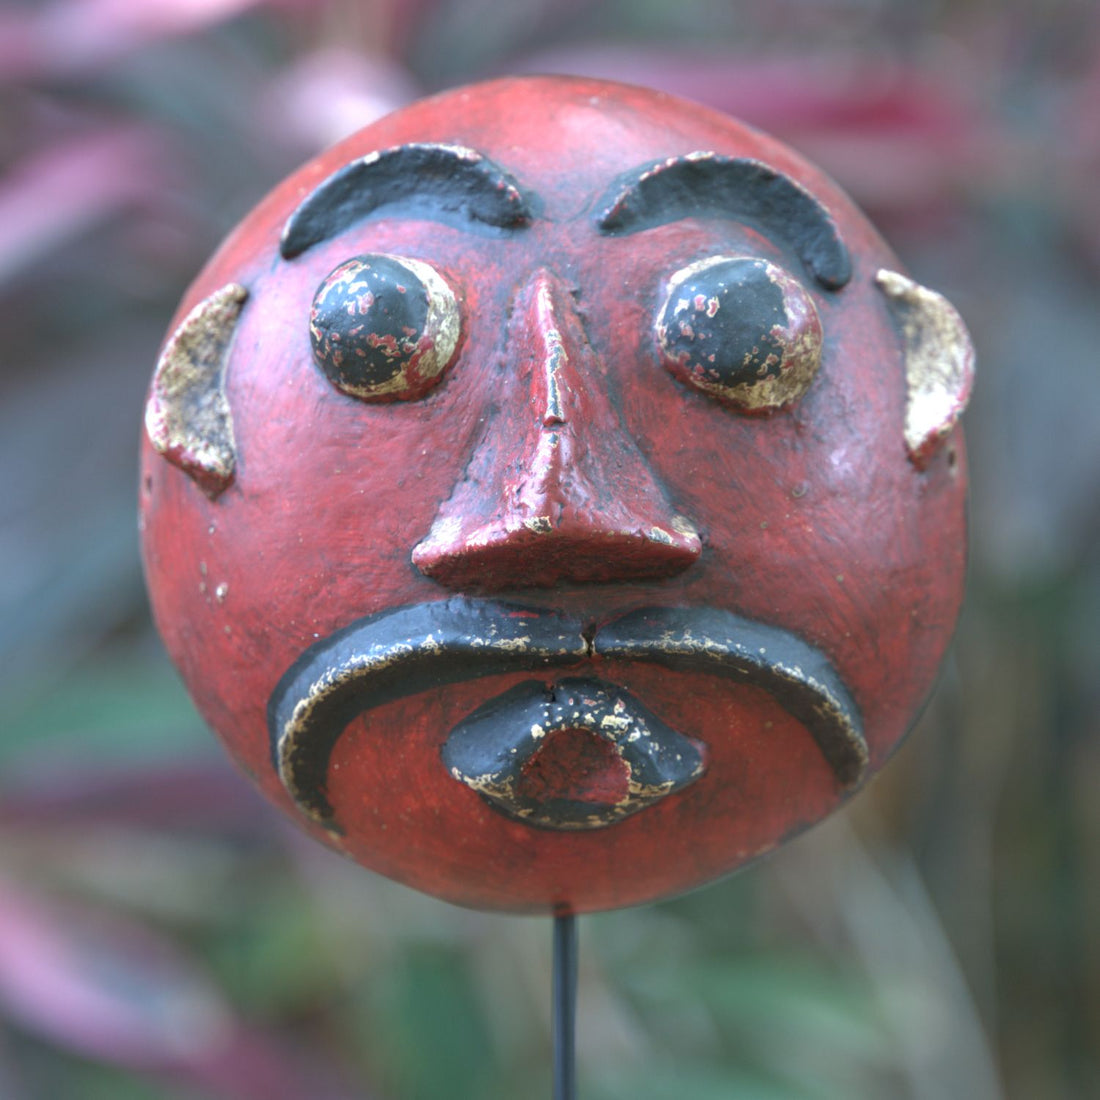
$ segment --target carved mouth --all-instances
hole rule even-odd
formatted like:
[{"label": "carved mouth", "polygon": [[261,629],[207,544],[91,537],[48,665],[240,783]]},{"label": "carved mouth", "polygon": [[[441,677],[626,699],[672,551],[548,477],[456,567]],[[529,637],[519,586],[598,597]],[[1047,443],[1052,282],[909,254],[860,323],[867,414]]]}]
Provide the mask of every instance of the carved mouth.
[{"label": "carved mouth", "polygon": [[588,637],[580,620],[551,611],[518,607],[491,600],[456,598],[397,609],[359,620],[307,649],[282,677],[269,699],[268,722],[274,767],[287,791],[305,815],[334,834],[341,831],[326,793],[328,765],[335,744],[351,719],[380,705],[433,688],[502,673],[572,667],[601,658],[648,662],[674,669],[707,672],[763,688],[808,729],[842,787],[856,786],[865,772],[868,754],[858,711],[844,683],[823,653],[787,630],[751,621],[722,610],[691,608],[647,608],[629,613]]},{"label": "carved mouth", "polygon": [[670,728],[627,692],[594,681],[570,678],[552,686],[539,681],[522,683],[480,707],[453,729],[442,749],[443,763],[454,777],[482,795],[496,809],[529,825],[561,830],[589,829],[610,825],[687,786],[704,772],[704,747]]}]

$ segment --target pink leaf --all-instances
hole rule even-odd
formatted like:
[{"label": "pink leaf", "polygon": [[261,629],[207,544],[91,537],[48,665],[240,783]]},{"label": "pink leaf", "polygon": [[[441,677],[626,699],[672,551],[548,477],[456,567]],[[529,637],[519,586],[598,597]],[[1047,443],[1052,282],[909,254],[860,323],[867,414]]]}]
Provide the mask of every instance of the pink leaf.
[{"label": "pink leaf", "polygon": [[285,1037],[242,1026],[232,1015],[228,1005],[190,959],[168,940],[137,923],[89,906],[49,901],[6,882],[0,892],[0,1011],[42,1039],[72,1052],[155,1078],[177,1081],[227,1100],[351,1100],[352,1093],[332,1059],[310,1054]]},{"label": "pink leaf", "polygon": [[0,18],[0,76],[9,80],[70,75],[99,67],[159,39],[191,33],[229,19],[264,2],[260,0],[108,0],[54,0],[49,4],[1,13]]},{"label": "pink leaf", "polygon": [[346,48],[333,46],[305,54],[280,73],[268,90],[263,109],[268,118],[268,132],[303,153],[312,153],[338,141],[415,98],[420,93],[410,73],[393,62]]},{"label": "pink leaf", "polygon": [[165,1068],[207,1061],[232,1041],[235,1025],[220,995],[172,945],[141,926],[88,907],[50,903],[5,883],[0,898],[0,1004],[9,1016],[40,1037],[81,1054],[131,1068]]},{"label": "pink leaf", "polygon": [[964,72],[951,80],[939,72],[872,55],[839,53],[811,55],[777,54],[747,58],[696,50],[673,51],[594,46],[541,53],[512,64],[513,71],[575,73],[650,85],[730,113],[787,141],[827,170],[860,201],[879,213],[916,210],[947,200],[978,172],[995,170],[997,144],[993,123],[976,108],[977,91]]},{"label": "pink leaf", "polygon": [[162,183],[162,142],[145,129],[120,126],[56,144],[29,155],[0,179],[0,283],[134,202],[151,197]]},{"label": "pink leaf", "polygon": [[239,833],[254,836],[268,834],[282,820],[227,761],[214,758],[127,767],[115,766],[93,767],[83,758],[68,766],[51,758],[44,767],[19,771],[4,784],[0,824],[38,828],[61,824],[80,826],[104,824],[139,827],[152,830]]}]

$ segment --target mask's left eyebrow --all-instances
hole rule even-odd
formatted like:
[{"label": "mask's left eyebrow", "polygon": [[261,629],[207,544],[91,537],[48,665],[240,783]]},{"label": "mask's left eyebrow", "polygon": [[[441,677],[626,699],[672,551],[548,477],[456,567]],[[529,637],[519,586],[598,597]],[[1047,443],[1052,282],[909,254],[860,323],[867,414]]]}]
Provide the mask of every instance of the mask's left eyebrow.
[{"label": "mask's left eyebrow", "polygon": [[414,143],[375,152],[347,164],[317,186],[294,211],[284,226],[279,249],[284,260],[293,258],[319,242],[330,238],[378,210],[427,218],[467,229],[514,229],[529,223],[535,213],[533,200],[509,173],[475,150],[448,144]]},{"label": "mask's left eyebrow", "polygon": [[726,157],[713,152],[700,151],[643,165],[618,177],[600,205],[596,221],[601,234],[612,236],[625,235],[684,218],[707,215],[733,218],[758,225],[776,239],[789,245],[798,255],[803,265],[824,287],[836,291],[851,279],[851,260],[835,224],[825,207],[805,188],[777,170],[755,159]]}]

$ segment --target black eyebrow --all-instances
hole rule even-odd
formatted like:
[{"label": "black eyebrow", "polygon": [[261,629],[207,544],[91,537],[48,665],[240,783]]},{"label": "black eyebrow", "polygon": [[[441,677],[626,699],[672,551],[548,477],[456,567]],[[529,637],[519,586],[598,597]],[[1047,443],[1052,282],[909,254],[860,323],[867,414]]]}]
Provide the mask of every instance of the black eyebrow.
[{"label": "black eyebrow", "polygon": [[477,151],[456,145],[415,143],[377,151],[349,163],[323,181],[299,205],[286,222],[279,245],[283,259],[291,259],[316,244],[331,237],[383,207],[389,212],[416,215],[467,229],[513,229],[528,223],[534,214],[532,199],[510,174]]},{"label": "black eyebrow", "polygon": [[730,158],[711,152],[697,152],[646,164],[619,176],[601,203],[596,223],[601,233],[612,236],[625,235],[687,217],[716,214],[758,224],[776,238],[790,245],[810,273],[825,287],[836,291],[851,279],[851,258],[828,211],[808,190],[774,168],[751,158]]}]

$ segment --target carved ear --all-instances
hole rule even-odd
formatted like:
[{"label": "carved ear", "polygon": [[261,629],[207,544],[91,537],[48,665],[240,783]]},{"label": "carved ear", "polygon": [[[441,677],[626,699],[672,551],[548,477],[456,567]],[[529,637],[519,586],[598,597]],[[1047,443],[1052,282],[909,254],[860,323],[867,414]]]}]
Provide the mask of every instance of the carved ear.
[{"label": "carved ear", "polygon": [[193,479],[212,500],[231,484],[235,475],[236,455],[232,418],[225,392],[225,368],[236,324],[248,292],[242,285],[230,283],[203,300],[184,319],[165,346],[155,372],[145,414],[145,429],[155,449]]},{"label": "carved ear", "polygon": [[974,378],[974,350],[968,331],[957,311],[946,298],[894,271],[882,269],[876,274],[876,283],[883,292],[902,337],[907,385],[907,396],[904,435],[909,458],[921,469],[960,418],[968,401]]}]

